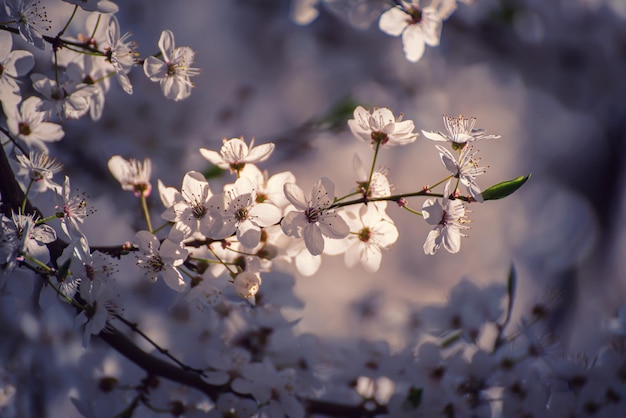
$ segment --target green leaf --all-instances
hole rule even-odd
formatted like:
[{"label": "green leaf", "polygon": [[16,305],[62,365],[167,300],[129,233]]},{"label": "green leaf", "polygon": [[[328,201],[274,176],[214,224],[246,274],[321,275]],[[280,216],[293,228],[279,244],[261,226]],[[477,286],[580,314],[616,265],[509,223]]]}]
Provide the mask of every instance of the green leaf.
[{"label": "green leaf", "polygon": [[499,183],[488,188],[482,192],[483,201],[500,199],[510,195],[522,186],[532,176],[529,174],[525,176],[520,176],[512,180]]},{"label": "green leaf", "polygon": [[512,262],[509,272],[507,283],[507,287],[508,303],[506,315],[505,319],[502,325],[502,329],[507,325],[510,320],[513,307],[516,289],[517,280],[516,271]]},{"label": "green leaf", "polygon": [[420,406],[422,399],[423,392],[423,388],[419,388],[411,387],[409,391],[405,400],[405,408],[408,410],[415,410]]},{"label": "green leaf", "polygon": [[212,165],[202,172],[202,173],[207,180],[218,178],[225,174],[226,170],[222,169],[216,165]]}]

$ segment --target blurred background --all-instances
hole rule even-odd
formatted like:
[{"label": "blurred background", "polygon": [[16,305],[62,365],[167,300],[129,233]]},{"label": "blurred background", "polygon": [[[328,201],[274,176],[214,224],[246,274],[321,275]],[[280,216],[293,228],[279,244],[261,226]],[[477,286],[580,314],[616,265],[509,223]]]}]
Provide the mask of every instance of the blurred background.
[{"label": "blurred background", "polygon": [[[626,139],[626,3],[620,0],[477,0],[473,6],[462,4],[444,24],[439,48],[428,48],[418,64],[405,60],[400,39],[383,34],[377,27],[376,12],[381,10],[381,1],[335,0],[319,5],[319,17],[305,27],[290,20],[290,0],[181,1],[136,1],[120,5],[118,16],[122,32],[131,31],[142,57],[158,52],[157,41],[163,28],[174,31],[177,46],[189,46],[197,52],[195,65],[203,70],[189,99],[175,103],[164,99],[158,86],[147,79],[139,67],[129,74],[135,93],[129,97],[114,82],[101,121],[67,121],[65,139],[50,151],[63,161],[74,186],[87,191],[98,212],[87,219],[84,229],[92,244],[118,244],[143,226],[135,198],[121,191],[105,165],[111,155],[153,160],[153,178],[178,188],[186,170],[207,170],[209,164],[197,153],[200,147],[219,149],[222,137],[255,137],[257,143],[274,141],[278,148],[270,160],[260,165],[271,173],[291,169],[305,192],[322,175],[333,179],[338,194],[350,192],[356,184],[351,162],[355,153],[368,165],[372,154],[368,145],[352,137],[345,122],[355,105],[388,107],[414,121],[418,130],[444,130],[442,114],[477,116],[477,127],[503,138],[478,143],[482,163],[490,168],[478,181],[483,188],[531,172],[533,177],[521,190],[506,200],[470,205],[472,226],[459,254],[424,255],[422,246],[430,227],[420,218],[390,205],[388,212],[402,233],[394,248],[384,254],[380,272],[371,275],[359,267],[347,270],[341,257],[324,257],[321,269],[314,277],[295,277],[295,291],[306,307],[291,314],[302,318],[300,329],[336,338],[359,335],[402,342],[422,305],[445,302],[448,290],[466,276],[481,284],[504,283],[511,262],[519,273],[516,315],[538,298],[558,291],[558,315],[553,324],[574,350],[594,349],[599,320],[613,315],[626,296],[626,221],[624,156]],[[410,146],[382,150],[378,166],[387,167],[396,192],[415,191],[446,176],[433,143],[422,136]],[[71,6],[50,1],[48,13],[66,17]],[[155,218],[162,211],[156,192],[151,198]],[[420,209],[423,201],[415,198],[408,205]]]}]

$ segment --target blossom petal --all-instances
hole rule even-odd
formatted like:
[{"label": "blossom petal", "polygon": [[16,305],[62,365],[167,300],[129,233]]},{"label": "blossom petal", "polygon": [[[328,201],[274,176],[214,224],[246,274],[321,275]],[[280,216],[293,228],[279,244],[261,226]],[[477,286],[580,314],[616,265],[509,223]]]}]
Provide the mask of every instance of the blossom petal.
[{"label": "blossom petal", "polygon": [[408,25],[409,16],[399,7],[393,7],[381,15],[379,22],[379,29],[383,32],[389,35],[394,36],[399,36],[405,29]]},{"label": "blossom petal", "polygon": [[408,61],[415,62],[419,61],[423,55],[425,50],[425,45],[423,33],[417,25],[411,25],[402,33],[402,37],[403,49],[406,57]]},{"label": "blossom petal", "polygon": [[306,200],[304,193],[301,188],[294,183],[285,183],[283,187],[284,192],[285,196],[290,203],[298,210],[304,211],[308,208]]}]

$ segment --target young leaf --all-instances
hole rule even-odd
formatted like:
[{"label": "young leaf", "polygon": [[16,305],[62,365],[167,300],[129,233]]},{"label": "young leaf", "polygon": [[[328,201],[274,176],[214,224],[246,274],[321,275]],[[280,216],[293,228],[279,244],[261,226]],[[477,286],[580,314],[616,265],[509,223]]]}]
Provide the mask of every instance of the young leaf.
[{"label": "young leaf", "polygon": [[483,200],[494,200],[503,198],[512,194],[524,184],[532,176],[529,174],[525,176],[520,176],[512,180],[499,183],[488,188],[482,192]]}]

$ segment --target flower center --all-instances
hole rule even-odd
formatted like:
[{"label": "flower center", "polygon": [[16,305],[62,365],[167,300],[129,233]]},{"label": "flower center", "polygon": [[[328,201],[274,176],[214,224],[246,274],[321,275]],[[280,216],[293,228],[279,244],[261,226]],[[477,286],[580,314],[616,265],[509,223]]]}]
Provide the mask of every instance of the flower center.
[{"label": "flower center", "polygon": [[146,267],[154,272],[158,272],[162,270],[165,265],[163,261],[160,256],[156,255],[150,258],[147,262]]},{"label": "flower center", "polygon": [[236,211],[235,216],[236,220],[240,222],[246,220],[248,217],[248,209],[247,207],[243,207]]},{"label": "flower center", "polygon": [[410,18],[410,24],[418,24],[422,21],[423,13],[422,15],[422,10],[418,8],[412,7],[413,8],[409,8],[405,11],[409,14]]},{"label": "flower center", "polygon": [[18,130],[20,135],[30,135],[32,131],[31,130],[29,123],[25,122],[19,122],[18,125]]},{"label": "flower center", "polygon": [[199,220],[203,218],[206,214],[207,212],[207,208],[203,205],[196,203],[196,204],[192,206],[192,213],[195,218]]},{"label": "flower center", "polygon": [[365,227],[359,231],[358,236],[359,240],[363,242],[367,242],[371,239],[372,233],[372,232],[369,227]]},{"label": "flower center", "polygon": [[315,210],[314,208],[308,208],[304,213],[307,218],[309,223],[315,223],[319,220],[320,214],[320,212]]},{"label": "flower center", "polygon": [[376,131],[371,133],[371,143],[375,145],[379,143],[381,145],[383,145],[388,142],[389,138],[387,134],[384,132]]}]

